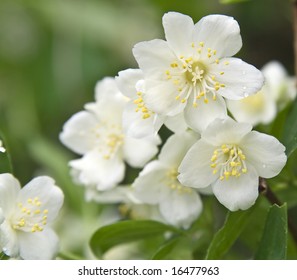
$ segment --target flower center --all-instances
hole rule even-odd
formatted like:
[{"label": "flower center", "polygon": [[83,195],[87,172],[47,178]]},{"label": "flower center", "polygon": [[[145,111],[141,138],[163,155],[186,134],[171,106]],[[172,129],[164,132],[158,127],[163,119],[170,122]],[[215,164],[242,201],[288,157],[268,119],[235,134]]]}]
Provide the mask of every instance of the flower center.
[{"label": "flower center", "polygon": [[138,112],[142,113],[142,119],[146,119],[151,117],[152,114],[154,114],[153,112],[149,111],[147,107],[145,105],[142,97],[143,93],[140,91],[137,92],[138,97],[132,102],[137,105],[135,111]]},{"label": "flower center", "polygon": [[166,175],[166,186],[173,190],[179,191],[177,192],[181,194],[184,193],[191,193],[192,191],[192,189],[184,186],[178,181],[177,177],[179,173],[178,172],[177,168],[173,168],[169,170]]},{"label": "flower center", "polygon": [[124,136],[122,133],[122,129],[120,125],[119,125],[104,121],[103,121],[99,123],[101,124],[97,124],[92,130],[94,136],[93,143],[93,147],[98,149],[104,159],[108,160],[113,157],[114,154],[120,149],[123,144],[124,140]]},{"label": "flower center", "polygon": [[[216,75],[210,70],[212,65],[220,64],[220,60],[216,58],[216,51],[205,47],[204,42],[200,42],[197,46],[194,42],[191,45],[193,52],[192,56],[186,57],[182,55],[170,64],[170,68],[165,71],[166,79],[171,80],[177,90],[177,94],[174,98],[184,104],[192,93],[193,95],[193,106],[197,108],[197,99],[203,97],[206,104],[209,102],[209,94],[215,101],[217,98],[217,91],[226,86],[218,81]],[[223,70],[218,75],[224,75]],[[225,62],[226,67],[230,62]]]},{"label": "flower center", "polygon": [[223,144],[221,147],[214,150],[213,154],[211,158],[211,163],[210,165],[213,170],[213,175],[220,171],[220,180],[224,180],[224,179],[228,180],[230,176],[238,178],[243,174],[247,173],[247,169],[245,161],[246,158],[241,149],[236,145],[231,145]]},{"label": "flower center", "polygon": [[261,91],[253,95],[246,97],[241,100],[242,105],[243,105],[245,110],[249,111],[251,113],[258,113],[262,111],[265,104],[264,95]]},{"label": "flower center", "polygon": [[15,214],[12,219],[12,225],[13,229],[17,230],[21,230],[27,232],[39,232],[43,231],[44,227],[47,223],[47,215],[49,211],[43,207],[41,202],[38,197],[33,198],[29,198],[25,203],[20,201],[17,205],[17,210]]}]

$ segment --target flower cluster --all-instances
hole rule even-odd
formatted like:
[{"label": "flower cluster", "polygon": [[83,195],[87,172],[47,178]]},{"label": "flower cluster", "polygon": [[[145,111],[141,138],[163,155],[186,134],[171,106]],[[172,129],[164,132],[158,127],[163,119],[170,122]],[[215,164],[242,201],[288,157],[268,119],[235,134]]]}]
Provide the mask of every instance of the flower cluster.
[{"label": "flower cluster", "polygon": [[[258,197],[258,177],[270,178],[279,174],[286,162],[285,148],[275,137],[251,130],[253,124],[270,122],[275,115],[277,104],[282,108],[287,100],[295,98],[295,93],[284,87],[287,83],[285,73],[279,74],[281,67],[275,63],[260,70],[238,58],[232,57],[240,50],[242,43],[239,25],[232,17],[221,15],[211,15],[203,17],[196,25],[189,16],[170,11],[163,16],[163,24],[166,40],[157,39],[136,44],[132,50],[140,69],[121,70],[116,78],[105,78],[97,83],[95,93],[95,102],[85,106],[85,110],[77,113],[66,122],[60,136],[61,142],[82,157],[70,162],[71,172],[76,182],[86,187],[86,199],[109,203],[123,203],[121,209],[124,214],[138,212],[142,218],[157,219],[178,227],[187,228],[198,218],[203,209],[203,195],[213,195],[226,207],[231,211],[244,210],[252,206]],[[125,176],[126,164],[136,168],[143,168],[130,186],[122,185]],[[164,143],[157,157],[158,147],[162,142],[157,133],[164,124],[173,133]],[[227,108],[235,119],[229,117]],[[264,76],[267,82],[263,88]],[[273,76],[283,77],[277,80]]]}]

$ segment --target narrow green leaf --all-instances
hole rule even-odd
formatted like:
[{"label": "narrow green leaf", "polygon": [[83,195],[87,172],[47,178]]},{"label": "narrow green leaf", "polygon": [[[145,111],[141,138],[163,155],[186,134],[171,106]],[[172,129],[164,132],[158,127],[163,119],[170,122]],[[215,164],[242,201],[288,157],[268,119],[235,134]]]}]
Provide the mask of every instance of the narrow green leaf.
[{"label": "narrow green leaf", "polygon": [[159,249],[152,258],[152,260],[166,260],[168,255],[169,255],[176,246],[180,240],[180,238],[178,237],[176,238],[174,238],[168,241],[164,244]]},{"label": "narrow green leaf", "polygon": [[208,249],[206,257],[207,260],[212,259],[221,259],[224,255],[231,247],[237,239],[248,222],[251,215],[254,209],[255,208],[250,209],[245,211],[229,212],[227,215],[225,222],[223,226],[215,235]]},{"label": "narrow green leaf", "polygon": [[108,250],[114,246],[121,244],[144,239],[151,238],[169,231],[174,232],[181,232],[181,231],[173,227],[154,221],[129,220],[127,221],[122,221],[114,224],[108,225],[98,229],[91,238],[90,243],[91,248],[96,256],[99,257]]},{"label": "narrow green leaf", "polygon": [[288,157],[296,150],[297,146],[297,99],[296,99],[291,110],[288,115],[287,119],[285,123],[282,140],[286,148],[286,153]]},{"label": "narrow green leaf", "polygon": [[262,238],[259,245],[258,250],[256,254],[255,259],[260,260],[282,260],[286,259],[287,247],[288,230],[287,223],[287,205],[285,204],[281,206],[275,205],[271,206],[268,213]]},{"label": "narrow green leaf", "polygon": [[220,3],[223,4],[232,4],[246,2],[251,1],[249,0],[220,0]]}]

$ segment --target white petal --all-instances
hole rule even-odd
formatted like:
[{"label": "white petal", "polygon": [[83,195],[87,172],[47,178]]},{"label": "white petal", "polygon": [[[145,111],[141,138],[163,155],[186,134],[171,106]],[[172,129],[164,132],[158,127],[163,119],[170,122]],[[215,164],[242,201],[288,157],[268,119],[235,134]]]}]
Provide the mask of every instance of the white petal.
[{"label": "white petal", "polygon": [[206,48],[210,48],[216,51],[219,58],[227,56],[232,56],[238,52],[242,46],[242,42],[240,34],[240,29],[237,21],[230,17],[222,15],[211,15],[204,17],[195,25],[193,37],[193,42],[204,42]]},{"label": "white petal", "polygon": [[184,117],[184,113],[183,112],[174,116],[166,117],[166,118],[164,123],[166,127],[170,130],[175,133],[180,133],[188,129],[188,126],[186,122]]},{"label": "white petal", "polygon": [[172,62],[176,60],[176,57],[168,45],[168,43],[163,40],[156,39],[151,41],[143,42],[138,43],[134,46],[133,51],[134,56],[138,63],[140,68],[145,74],[145,78],[154,79],[161,79],[165,80],[165,72],[168,68]]},{"label": "white petal", "polygon": [[218,178],[218,174],[213,175],[211,165],[211,158],[213,154],[215,148],[203,140],[201,139],[189,149],[178,170],[180,174],[177,179],[185,186],[196,188],[203,188],[208,187],[212,183]]},{"label": "white petal", "polygon": [[157,136],[152,139],[148,138],[138,139],[129,137],[125,137],[125,139],[123,149],[124,158],[127,163],[133,167],[142,167],[152,158],[157,154],[158,150],[157,145],[160,144],[160,140],[159,136]]},{"label": "white petal", "polygon": [[200,132],[204,130],[211,122],[217,118],[227,118],[227,111],[225,102],[223,98],[217,95],[217,100],[209,99],[209,101],[206,105],[201,99],[196,101],[198,107],[193,107],[193,101],[188,102],[184,112],[185,119],[188,125],[195,131]]},{"label": "white petal", "polygon": [[117,155],[116,155],[110,159],[105,159],[100,153],[96,151],[91,152],[86,154],[83,158],[76,160],[70,161],[70,165],[77,173],[76,179],[82,184],[86,186],[96,186],[98,190],[104,190],[111,189],[123,180],[124,176],[125,169],[125,165],[122,159]]},{"label": "white petal", "polygon": [[41,232],[32,233],[22,232],[18,234],[20,246],[20,255],[23,259],[28,260],[48,260],[53,259],[58,252],[58,246],[59,240],[56,234],[53,230],[49,228]]},{"label": "white petal", "polygon": [[156,81],[146,80],[146,92],[143,98],[148,109],[159,114],[163,115],[174,116],[182,112],[185,107],[186,103],[182,103],[174,98],[178,93],[176,88],[174,84],[170,81]]},{"label": "white petal", "polygon": [[95,88],[95,98],[97,102],[103,100],[110,98],[120,97],[124,98],[120,95],[122,95],[119,90],[116,83],[115,78],[111,77],[106,77],[97,82]]},{"label": "white petal", "polygon": [[165,34],[166,39],[169,45],[174,52],[177,56],[182,55],[188,55],[191,51],[192,35],[194,27],[193,21],[190,16],[185,15],[175,12],[164,13],[163,19],[163,23]]},{"label": "white petal", "polygon": [[227,180],[218,180],[214,183],[213,188],[214,194],[220,202],[222,204],[227,208],[232,211],[241,210],[245,210],[251,207],[255,202],[258,196],[258,177],[257,173],[252,166],[248,166],[248,171],[246,174],[242,174],[239,178],[231,177]]},{"label": "white petal", "polygon": [[[262,73],[258,69],[251,65],[237,58],[230,58],[226,59],[222,59],[219,64],[213,64],[210,70],[211,74],[215,76],[217,81],[221,84],[225,84],[225,87],[221,87],[217,92],[227,99],[238,100],[248,96],[257,92],[261,89],[264,83],[264,78]],[[225,74],[219,74],[223,72]],[[228,63],[228,65],[225,64]]]},{"label": "white petal", "polygon": [[285,148],[275,137],[254,131],[252,131],[243,139],[241,143],[243,151],[246,157],[246,161],[253,165],[258,173],[259,176],[266,178],[270,178],[278,175],[286,163],[287,158],[285,154]]},{"label": "white petal", "polygon": [[47,218],[48,222],[53,221],[57,216],[63,204],[64,198],[63,193],[59,187],[55,186],[55,182],[52,178],[45,176],[41,176],[33,179],[20,190],[18,197],[18,201],[23,203],[23,204],[27,203],[27,200],[30,199],[34,200],[35,197],[38,197],[38,199],[41,203],[40,207],[42,211],[46,209],[48,210]]},{"label": "white petal", "polygon": [[242,123],[238,123],[229,117],[225,119],[217,119],[210,123],[206,130],[201,133],[201,138],[215,146],[220,146],[224,144],[233,143],[231,144],[236,144],[240,143],[241,139],[250,132],[252,128],[251,124]]},{"label": "white petal", "polygon": [[167,196],[170,190],[170,186],[166,186],[166,178],[168,171],[168,167],[164,165],[157,161],[155,161],[148,164],[140,175],[141,176],[137,177],[132,186],[135,188],[135,197],[144,203],[153,204],[157,204]]},{"label": "white petal", "polygon": [[189,149],[198,139],[199,135],[193,132],[185,132],[177,134],[174,134],[168,138],[161,151],[159,156],[159,160],[163,163],[174,168],[179,166],[182,160]]},{"label": "white petal", "polygon": [[126,69],[128,70],[121,71],[118,73],[118,77],[116,77],[116,82],[119,89],[125,96],[129,98],[134,99],[136,98],[136,84],[139,80],[143,79],[143,75],[141,70],[139,69]]},{"label": "white petal", "polygon": [[239,100],[228,100],[227,103],[228,108],[232,114],[235,119],[239,122],[243,122],[252,124],[254,126],[260,123],[264,124],[268,124],[275,118],[277,111],[276,104],[273,98],[270,94],[270,92],[265,85],[262,90],[256,94]]},{"label": "white petal", "polygon": [[163,216],[168,223],[181,228],[188,229],[191,225],[199,216],[202,211],[202,202],[197,192],[194,190],[187,189],[190,191],[189,192],[185,191],[180,192],[176,190],[171,191],[169,195],[160,203],[160,211]]},{"label": "white petal", "polygon": [[79,154],[83,154],[89,151],[93,148],[95,135],[92,131],[100,121],[91,113],[84,111],[82,111],[75,114],[64,124],[63,129],[59,136],[62,143],[70,149]]},{"label": "white petal", "polygon": [[158,132],[162,125],[164,121],[165,117],[157,115],[158,114],[153,114],[148,118],[143,119],[143,115],[141,111],[137,112],[135,110],[136,106],[133,102],[129,102],[126,106],[126,107],[123,113],[123,129],[126,135],[133,138],[143,138],[154,135]]},{"label": "white petal", "polygon": [[4,174],[0,174],[0,208],[2,209],[2,213],[4,217],[10,217],[10,216],[14,210],[18,193],[19,192],[21,188],[19,183],[17,179],[14,178],[11,174],[5,173]]},{"label": "white petal", "polygon": [[5,220],[0,226],[0,251],[3,251],[6,255],[11,257],[16,259],[19,255],[19,243],[17,235],[15,229],[14,231],[8,221]]}]

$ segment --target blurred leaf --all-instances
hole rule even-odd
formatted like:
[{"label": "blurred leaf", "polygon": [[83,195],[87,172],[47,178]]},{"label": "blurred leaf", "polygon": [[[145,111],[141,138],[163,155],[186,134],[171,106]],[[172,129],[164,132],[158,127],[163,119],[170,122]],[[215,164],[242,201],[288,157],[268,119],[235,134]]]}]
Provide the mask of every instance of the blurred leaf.
[{"label": "blurred leaf", "polygon": [[164,260],[168,259],[167,256],[169,255],[179,242],[180,241],[180,237],[177,237],[168,241],[162,246],[159,249],[152,258],[152,260]]},{"label": "blurred leaf", "polygon": [[249,0],[220,0],[220,3],[223,4],[232,4],[246,2],[251,1]]},{"label": "blurred leaf", "polygon": [[[0,147],[2,149],[0,152],[0,173],[13,173],[13,171],[12,164],[8,147],[6,144],[3,133],[0,132],[0,140],[2,143],[2,145]],[[3,145],[3,149],[2,147]]]},{"label": "blurred leaf", "polygon": [[287,237],[288,233],[287,222],[287,205],[285,204],[281,206],[276,205],[272,205],[269,210],[262,238],[260,243],[256,254],[255,259],[260,260],[282,260],[286,259],[287,247]]},{"label": "blurred leaf", "polygon": [[163,234],[168,231],[173,232],[180,232],[180,230],[170,226],[154,221],[129,220],[127,221],[122,221],[114,224],[108,225],[98,229],[91,238],[90,243],[91,248],[96,256],[99,257],[108,250],[114,246],[124,243],[155,237],[157,235]]},{"label": "blurred leaf", "polygon": [[253,213],[254,207],[245,211],[229,212],[226,218],[225,222],[223,226],[215,235],[208,249],[206,259],[221,259],[224,255],[231,247],[237,239],[248,222],[251,215]]},{"label": "blurred leaf", "polygon": [[283,135],[282,140],[286,148],[286,153],[288,157],[294,152],[297,147],[297,99],[296,99],[293,105],[293,107],[291,111],[288,115],[288,117],[285,123]]},{"label": "blurred leaf", "polygon": [[58,184],[63,190],[65,194],[65,199],[70,206],[75,210],[83,211],[82,207],[83,199],[83,188],[78,188],[80,187],[74,185],[71,178],[69,174],[70,171],[68,165],[70,158],[66,152],[60,147],[52,142],[40,137],[36,137],[31,143],[30,147],[30,151],[33,158],[39,163],[51,172],[52,176],[56,179]]}]

